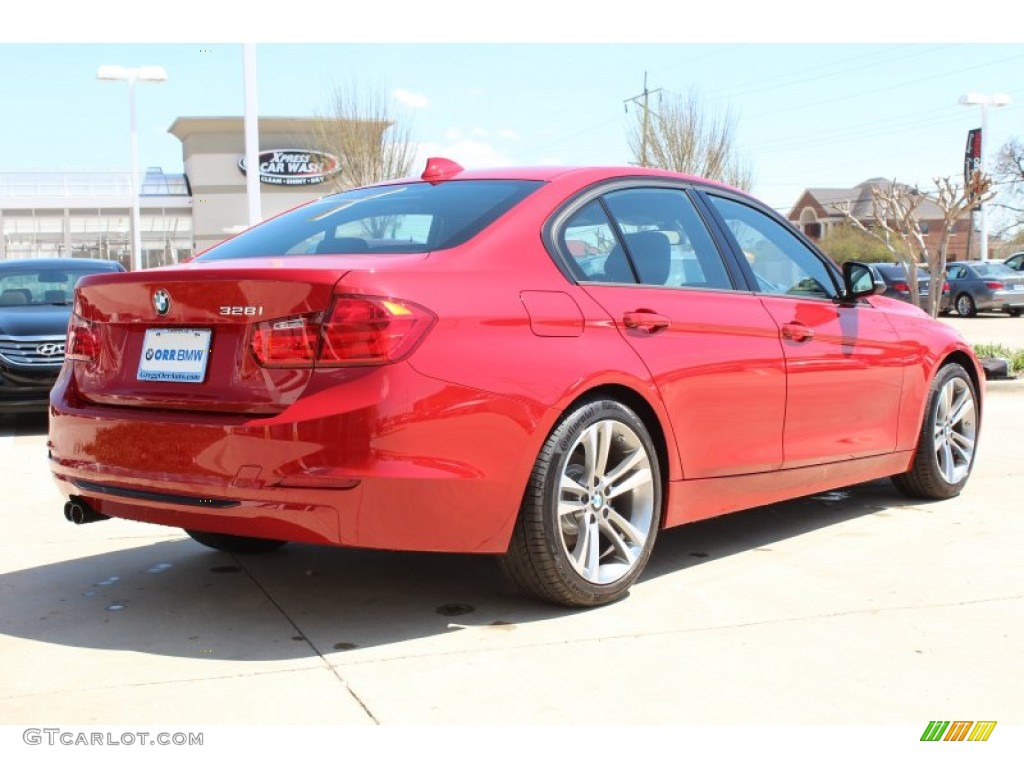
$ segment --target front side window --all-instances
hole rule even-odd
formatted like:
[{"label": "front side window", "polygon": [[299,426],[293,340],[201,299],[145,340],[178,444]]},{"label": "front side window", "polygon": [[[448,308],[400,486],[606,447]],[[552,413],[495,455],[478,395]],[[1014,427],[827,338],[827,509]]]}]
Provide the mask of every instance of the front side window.
[{"label": "front side window", "polygon": [[196,261],[215,261],[247,257],[322,254],[420,253],[451,248],[466,242],[539,187],[543,182],[516,180],[453,180],[438,184],[416,183],[353,190],[324,198],[270,220],[210,249],[198,257]]},{"label": "front side window", "polygon": [[721,216],[738,244],[754,275],[760,292],[778,295],[830,299],[838,295],[832,272],[820,258],[783,225],[757,209],[730,199],[709,194],[708,199]]}]

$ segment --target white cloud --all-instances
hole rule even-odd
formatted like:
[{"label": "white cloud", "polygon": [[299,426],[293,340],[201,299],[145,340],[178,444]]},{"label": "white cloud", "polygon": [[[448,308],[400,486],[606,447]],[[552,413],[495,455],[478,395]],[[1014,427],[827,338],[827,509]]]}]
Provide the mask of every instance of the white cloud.
[{"label": "white cloud", "polygon": [[516,131],[512,129],[501,129],[496,132],[496,135],[500,138],[508,140],[517,141],[520,139],[520,134]]},{"label": "white cloud", "polygon": [[404,106],[410,109],[424,109],[429,106],[429,102],[426,96],[403,89],[395,89],[392,94],[393,98]]}]

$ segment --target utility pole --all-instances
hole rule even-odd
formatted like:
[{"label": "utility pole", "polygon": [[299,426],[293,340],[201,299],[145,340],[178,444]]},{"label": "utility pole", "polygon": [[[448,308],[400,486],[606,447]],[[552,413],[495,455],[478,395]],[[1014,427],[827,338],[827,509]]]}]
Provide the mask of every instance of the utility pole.
[{"label": "utility pole", "polygon": [[649,132],[649,117],[650,113],[649,104],[649,95],[660,92],[662,89],[649,90],[647,84],[647,73],[645,70],[644,77],[644,87],[642,93],[624,100],[624,105],[628,113],[628,103],[638,104],[638,100],[642,99],[642,110],[643,108],[640,164],[641,167],[648,167],[647,148]]}]

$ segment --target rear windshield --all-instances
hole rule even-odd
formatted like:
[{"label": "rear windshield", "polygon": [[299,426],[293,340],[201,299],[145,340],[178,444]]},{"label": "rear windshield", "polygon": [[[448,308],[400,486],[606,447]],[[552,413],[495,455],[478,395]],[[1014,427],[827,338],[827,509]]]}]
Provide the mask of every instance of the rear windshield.
[{"label": "rear windshield", "polygon": [[436,185],[417,183],[360,189],[326,197],[257,226],[203,253],[195,261],[212,261],[259,256],[371,253],[418,253],[454,247],[468,240],[540,186],[542,182],[515,180],[476,180],[472,181],[450,181]]}]

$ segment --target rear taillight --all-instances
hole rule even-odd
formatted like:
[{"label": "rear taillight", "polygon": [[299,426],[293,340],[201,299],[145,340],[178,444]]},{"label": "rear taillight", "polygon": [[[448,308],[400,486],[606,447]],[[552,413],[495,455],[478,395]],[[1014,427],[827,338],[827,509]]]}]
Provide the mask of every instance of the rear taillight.
[{"label": "rear taillight", "polygon": [[944,282],[943,285],[943,291],[944,293],[948,293],[950,289],[950,286],[948,282]]},{"label": "rear taillight", "polygon": [[893,285],[893,289],[900,292],[905,292],[909,291],[909,287],[907,283],[903,282],[897,282]]},{"label": "rear taillight", "polygon": [[332,367],[386,364],[400,360],[409,354],[430,329],[436,319],[430,311],[416,304],[389,298],[344,295],[335,297],[327,312],[259,323],[253,328],[252,349],[256,360],[265,367]]},{"label": "rear taillight", "polygon": [[1005,288],[1004,283],[996,281],[986,281],[985,284],[987,288],[994,290],[1001,290]]},{"label": "rear taillight", "polygon": [[95,361],[98,357],[100,348],[98,330],[95,325],[75,313],[69,321],[67,341],[65,351],[65,358],[82,361]]},{"label": "rear taillight", "polygon": [[255,326],[252,339],[252,350],[258,362],[265,367],[311,367],[315,359],[319,341],[321,313],[276,320],[260,323]]}]

